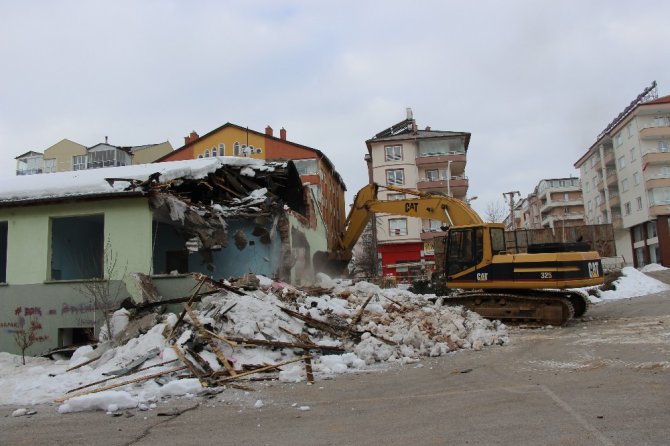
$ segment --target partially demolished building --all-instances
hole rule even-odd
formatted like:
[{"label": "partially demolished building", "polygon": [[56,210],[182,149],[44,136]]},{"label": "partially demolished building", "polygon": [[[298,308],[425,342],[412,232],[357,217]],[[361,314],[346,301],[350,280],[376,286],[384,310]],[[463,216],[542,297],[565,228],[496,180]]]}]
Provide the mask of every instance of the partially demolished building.
[{"label": "partially demolished building", "polygon": [[91,298],[90,283],[108,283],[106,304],[113,310],[125,299],[142,300],[142,277],[150,277],[157,294],[164,299],[186,296],[194,285],[191,273],[201,273],[216,279],[235,277],[251,272],[298,283],[311,280],[313,253],[327,249],[326,231],[310,189],[303,186],[293,163],[270,163],[248,158],[217,157],[213,158],[51,174],[35,177],[18,177],[0,180],[0,351],[17,352],[16,331],[32,326],[36,342],[28,351],[33,354],[82,340],[100,323],[100,306]]}]

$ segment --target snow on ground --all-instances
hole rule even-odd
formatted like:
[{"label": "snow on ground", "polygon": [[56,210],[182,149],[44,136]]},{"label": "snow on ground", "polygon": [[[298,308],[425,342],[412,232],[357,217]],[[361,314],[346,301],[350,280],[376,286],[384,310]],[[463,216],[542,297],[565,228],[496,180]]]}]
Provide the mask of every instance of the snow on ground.
[{"label": "snow on ground", "polygon": [[651,272],[668,270],[668,268],[656,263],[653,263],[646,265],[638,270],[644,273]]},{"label": "snow on ground", "polygon": [[[322,275],[317,295],[309,295],[287,284],[258,277],[262,288],[242,296],[224,291],[204,297],[196,310],[198,320],[223,336],[297,342],[289,332],[307,334],[310,341],[319,345],[344,347],[345,353],[324,355],[314,350],[313,370],[317,380],[386,365],[414,362],[425,356],[438,356],[462,349],[479,350],[486,346],[502,345],[508,342],[507,329],[503,324],[483,319],[477,314],[459,307],[448,307],[428,301],[426,296],[414,294],[406,290],[380,288],[367,282],[334,281]],[[104,382],[102,386],[183,366],[165,336],[171,331],[177,319],[176,315],[168,314],[148,332],[129,341],[124,345],[104,351],[98,360],[71,371],[65,371],[101,354],[90,346],[79,348],[70,360],[51,360],[43,358],[27,358],[27,365],[23,367],[19,356],[0,352],[0,404],[20,406],[51,402],[67,395],[70,390],[111,377],[140,358],[149,358],[137,368],[153,367],[148,370]],[[69,399],[58,406],[59,413],[93,410],[112,412],[136,407],[141,408],[169,397],[191,396],[204,391],[196,378],[177,378],[173,375],[164,375],[157,378]],[[305,354],[301,349],[255,347],[232,347],[220,342],[218,347],[236,366],[272,364],[293,359]],[[361,336],[354,341],[305,326],[303,322],[283,312],[281,306],[345,330],[359,313],[363,316],[351,328]],[[198,344],[197,332],[188,316],[178,330],[176,343],[184,349]],[[299,362],[283,366],[277,378],[284,382],[300,382],[306,380],[304,363]],[[206,345],[199,355],[215,370],[223,368]],[[125,320],[129,315],[124,309],[114,315]],[[365,312],[359,312],[366,301]],[[92,390],[99,386],[94,386],[82,390]]]},{"label": "snow on ground", "polygon": [[[448,307],[426,300],[434,296],[417,295],[402,289],[383,289],[366,282],[337,281],[321,275],[317,295],[310,295],[287,284],[260,277],[261,289],[240,296],[225,291],[205,297],[196,309],[197,318],[214,331],[224,336],[296,342],[289,332],[306,334],[317,345],[345,347],[342,354],[324,354],[314,351],[313,369],[317,380],[330,378],[338,374],[418,361],[422,357],[443,355],[462,349],[478,350],[487,346],[502,345],[508,342],[506,326],[496,321],[491,322],[461,307]],[[51,360],[43,358],[26,358],[27,366],[22,366],[20,356],[0,352],[0,405],[13,405],[17,416],[27,413],[23,406],[52,402],[67,395],[70,390],[112,377],[141,358],[148,358],[138,367],[151,369],[106,381],[101,386],[177,368],[183,366],[165,335],[171,331],[178,317],[170,313],[148,332],[120,346],[103,351],[104,347],[81,346],[69,360]],[[173,373],[133,384],[68,399],[57,406],[60,413],[94,410],[112,412],[132,408],[146,409],[166,398],[196,395],[204,390],[198,380],[187,376],[182,372],[181,380]],[[601,292],[595,302],[634,297],[668,290],[670,287],[632,268],[624,268],[622,277],[614,282],[615,290]],[[304,351],[290,348],[232,347],[220,342],[219,347],[238,369],[245,365],[271,364],[299,357]],[[304,325],[301,321],[283,312],[281,306],[341,328],[347,328],[368,300],[360,321],[351,327],[361,335],[356,341],[347,340]],[[177,332],[176,343],[183,347],[197,348],[196,332],[188,316]],[[303,362],[282,366],[278,379],[284,382],[300,382],[306,380]],[[215,371],[222,368],[214,354],[205,347],[199,354]],[[70,372],[65,370],[97,356],[101,358]],[[125,312],[117,312],[116,318],[126,317]]]},{"label": "snow on ground", "polygon": [[[614,290],[598,291],[598,297],[590,296],[592,302],[597,303],[605,301],[623,299],[637,297],[666,291],[670,290],[670,286],[646,275],[642,272],[632,267],[625,267],[621,270],[622,276],[613,282]],[[645,271],[657,271],[661,269],[648,265],[646,266],[651,267]],[[662,270],[667,268],[660,267]]]}]

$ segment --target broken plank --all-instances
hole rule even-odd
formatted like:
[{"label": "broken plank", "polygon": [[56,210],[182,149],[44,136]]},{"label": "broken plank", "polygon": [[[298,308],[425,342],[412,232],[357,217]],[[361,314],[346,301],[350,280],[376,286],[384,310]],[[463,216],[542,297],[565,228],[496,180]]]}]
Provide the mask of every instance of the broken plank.
[{"label": "broken plank", "polygon": [[[306,376],[308,383],[314,383],[314,378],[311,359],[312,357],[309,349],[305,347],[304,352],[305,357],[306,355],[305,364],[305,370]],[[285,332],[289,334],[295,338],[299,341],[306,343],[311,343],[311,341],[306,334],[302,334],[294,333],[287,328],[282,326],[278,327]]]},{"label": "broken plank", "polygon": [[178,345],[175,344],[171,346],[181,361],[194,376],[199,380],[200,384],[204,387],[208,387],[208,383],[205,379],[204,373],[200,370],[191,362],[187,359],[184,353]]},{"label": "broken plank", "polygon": [[[94,382],[72,389],[67,391],[66,393],[70,393],[99,384],[131,374],[130,370],[128,373],[121,375],[114,376]],[[146,367],[132,372],[132,374],[140,373],[141,372],[153,368],[169,364],[178,360],[174,359],[169,361],[164,362],[151,366]]]},{"label": "broken plank", "polygon": [[130,384],[144,381],[186,369],[186,366],[182,366],[174,368],[168,370],[136,378],[130,380],[91,390],[92,391],[83,392],[58,399],[53,400],[58,403],[62,403],[72,398],[90,394],[97,393]]},{"label": "broken plank", "polygon": [[346,329],[342,336],[343,337],[347,337],[353,328],[360,320],[365,309],[365,308],[371,300],[374,295],[370,295],[365,301]]},{"label": "broken plank", "polygon": [[268,346],[286,348],[296,348],[303,349],[308,348],[308,349],[328,351],[341,352],[345,351],[344,347],[320,345],[312,343],[296,342],[274,341],[261,340],[252,338],[232,337],[227,337],[228,340],[233,341],[237,343]]},{"label": "broken plank", "polygon": [[211,367],[209,363],[196,352],[192,349],[188,348],[186,348],[186,352],[193,358],[204,371],[208,376],[214,373],[214,371]]},{"label": "broken plank", "polygon": [[304,322],[311,327],[316,328],[333,335],[338,337],[342,337],[342,330],[331,325],[325,322],[317,320],[308,316],[306,316],[294,311],[283,307],[278,307],[283,311],[288,314]]},{"label": "broken plank", "polygon": [[201,276],[198,284],[193,294],[189,300],[185,305],[184,309],[181,313],[172,329],[171,333],[167,338],[168,340],[172,339],[175,333],[177,328],[180,324],[186,314],[186,306],[190,305],[199,293],[200,290],[204,284],[206,280],[206,276]]},{"label": "broken plank", "polygon": [[218,379],[215,383],[220,384],[235,380],[248,375],[259,373],[269,370],[272,370],[288,364],[302,361],[307,357],[304,356],[297,358],[272,365],[265,366],[251,371],[247,371],[239,373],[235,376],[230,376]]},{"label": "broken plank", "polygon": [[223,353],[215,343],[212,338],[209,334],[208,330],[205,330],[201,323],[193,311],[188,303],[184,305],[184,311],[188,313],[193,323],[196,327],[200,333],[203,338],[205,339],[215,355],[222,366],[226,368],[231,376],[235,376],[236,374],[233,366],[228,361]]}]

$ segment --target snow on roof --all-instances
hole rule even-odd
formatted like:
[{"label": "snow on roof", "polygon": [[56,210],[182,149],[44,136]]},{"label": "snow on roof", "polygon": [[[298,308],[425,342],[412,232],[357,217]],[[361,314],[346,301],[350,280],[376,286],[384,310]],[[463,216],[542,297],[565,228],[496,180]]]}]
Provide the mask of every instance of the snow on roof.
[{"label": "snow on roof", "polygon": [[156,172],[160,173],[159,181],[164,182],[180,178],[198,179],[203,178],[225,165],[230,166],[237,166],[260,170],[274,169],[263,160],[239,157],[218,157],[189,160],[85,170],[0,178],[0,204],[35,200],[91,196],[114,193],[123,194],[128,182],[116,182],[111,186],[105,178],[130,179],[144,181]]}]

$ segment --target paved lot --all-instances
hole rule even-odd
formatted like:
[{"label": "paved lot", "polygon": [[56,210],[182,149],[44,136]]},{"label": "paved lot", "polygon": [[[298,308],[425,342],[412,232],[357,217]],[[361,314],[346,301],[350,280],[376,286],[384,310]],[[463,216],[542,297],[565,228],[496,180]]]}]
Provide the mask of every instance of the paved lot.
[{"label": "paved lot", "polygon": [[[512,330],[510,346],[477,352],[463,352],[381,372],[362,373],[319,382],[314,385],[256,384],[257,392],[226,391],[207,399],[179,399],[147,412],[134,411],[117,418],[100,413],[57,415],[55,406],[40,406],[35,417],[9,418],[13,407],[0,407],[0,444],[15,445],[68,444],[125,445],[221,444],[322,445],[424,445],[670,445],[670,293],[600,305],[589,311],[587,321],[577,321],[562,329]],[[263,400],[264,407],[253,408],[257,399]]]}]

